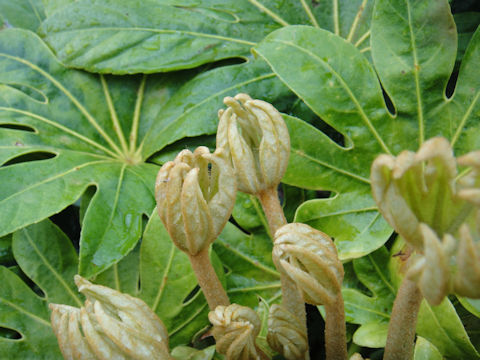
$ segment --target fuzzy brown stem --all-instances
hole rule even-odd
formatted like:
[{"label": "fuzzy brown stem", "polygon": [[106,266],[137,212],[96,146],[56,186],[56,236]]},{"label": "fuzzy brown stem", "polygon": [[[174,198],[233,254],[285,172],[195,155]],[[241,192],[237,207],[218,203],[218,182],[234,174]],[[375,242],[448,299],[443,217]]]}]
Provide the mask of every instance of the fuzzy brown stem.
[{"label": "fuzzy brown stem", "polygon": [[[302,326],[307,334],[307,326],[304,300],[302,294],[293,280],[281,271],[276,264],[275,264],[280,273],[281,286],[282,292],[282,303],[286,309],[296,316],[301,322]],[[279,200],[277,189],[276,187],[272,187],[260,192],[257,196],[261,204],[268,222],[270,232],[273,237],[279,228],[287,223],[284,213]],[[307,350],[305,358],[307,360],[310,358]]]},{"label": "fuzzy brown stem", "polygon": [[261,203],[263,209],[265,213],[269,226],[272,237],[274,236],[276,231],[282,226],[286,224],[287,222],[285,217],[278,197],[278,193],[276,187],[267,188],[267,189],[260,192],[257,196]]},{"label": "fuzzy brown stem", "polygon": [[226,306],[230,305],[230,301],[217,276],[211,263],[209,256],[209,250],[208,247],[195,255],[189,255],[190,262],[199,284],[206,298],[208,304],[211,311],[214,311],[217,306],[221,305]]},{"label": "fuzzy brown stem", "polygon": [[423,297],[416,283],[410,280],[405,277],[402,282],[394,302],[391,318],[389,323],[387,341],[384,356],[384,360],[408,360],[412,358],[413,354],[417,318],[419,310]]},{"label": "fuzzy brown stem", "polygon": [[344,309],[344,304],[342,295],[340,294],[334,302],[328,305],[325,305],[325,336],[326,360],[346,360],[348,357],[347,350],[345,314]]}]

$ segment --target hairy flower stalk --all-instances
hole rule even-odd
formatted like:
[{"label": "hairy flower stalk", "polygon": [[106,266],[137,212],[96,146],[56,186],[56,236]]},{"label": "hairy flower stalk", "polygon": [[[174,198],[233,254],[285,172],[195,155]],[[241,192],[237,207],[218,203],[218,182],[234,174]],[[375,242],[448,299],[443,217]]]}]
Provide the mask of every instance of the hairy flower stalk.
[{"label": "hairy flower stalk", "polygon": [[225,155],[220,149],[211,155],[207,147],[198,147],[193,153],[188,150],[184,150],[178,154],[174,161],[167,162],[163,165],[158,174],[155,188],[158,213],[170,236],[177,247],[188,255],[193,269],[211,310],[215,309],[219,305],[229,305],[229,299],[218,278],[209,259],[209,246],[219,235],[229,218],[235,202],[236,190],[236,182],[233,169],[225,159]]},{"label": "hairy flower stalk", "polygon": [[344,274],[343,265],[339,259],[335,245],[329,236],[305,224],[293,223],[281,227],[276,233],[273,254],[274,261],[284,274],[292,278],[301,290],[306,302],[315,305],[324,305],[326,310],[325,331],[326,359],[331,360],[347,360],[346,337],[346,329],[343,299],[341,289]]},{"label": "hairy flower stalk", "polygon": [[259,318],[255,311],[247,307],[234,304],[227,306],[218,306],[215,310],[210,312],[208,316],[213,326],[212,332],[216,341],[216,347],[218,352],[225,355],[228,360],[248,360],[267,359],[261,351],[256,347],[255,340],[260,331],[261,323]]},{"label": "hairy flower stalk", "polygon": [[89,359],[132,359],[145,360],[149,359],[166,360],[172,359],[169,354],[168,345],[168,334],[166,328],[154,312],[141,300],[100,285],[95,285],[77,275],[75,281],[80,291],[86,295],[87,299],[84,306],[80,309],[66,305],[50,304],[52,327],[57,337],[60,348],[65,359],[76,359],[80,360]]},{"label": "hairy flower stalk", "polygon": [[[224,102],[227,106],[227,110],[219,110],[219,125],[217,131],[217,148],[222,149],[231,160],[236,173],[238,189],[243,192],[257,196],[261,203],[269,225],[270,235],[274,235],[278,228],[287,223],[279,199],[277,189],[287,168],[290,151],[290,141],[288,130],[281,114],[270,104],[264,101],[251,99],[247,94],[237,94],[234,98],[230,97],[224,98]],[[306,318],[303,298],[295,283],[287,276],[281,274],[283,301],[284,306],[299,318],[306,332]],[[307,351],[306,359],[310,356]]]},{"label": "hairy flower stalk", "polygon": [[412,357],[415,332],[416,316],[423,296],[432,305],[439,305],[449,293],[456,293],[463,296],[480,297],[480,283],[478,221],[480,190],[480,152],[469,153],[458,160],[462,165],[470,166],[474,169],[466,176],[457,181],[457,163],[449,142],[443,138],[434,138],[425,142],[417,152],[405,151],[395,157],[388,155],[380,155],[372,165],[371,175],[372,193],[380,211],[389,224],[402,236],[413,251],[407,263],[406,276],[394,303],[385,353],[385,359],[408,359]]}]

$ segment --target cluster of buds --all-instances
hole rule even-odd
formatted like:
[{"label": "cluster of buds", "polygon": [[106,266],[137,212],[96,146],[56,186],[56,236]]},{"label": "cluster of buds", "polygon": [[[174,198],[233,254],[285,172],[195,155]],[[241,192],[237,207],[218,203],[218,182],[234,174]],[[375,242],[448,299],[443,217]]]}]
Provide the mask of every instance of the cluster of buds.
[{"label": "cluster of buds", "polygon": [[236,192],[236,185],[234,172],[220,149],[211,155],[209,149],[203,146],[197,148],[193,153],[188,150],[181,151],[174,160],[166,163],[161,168],[157,177],[155,189],[158,213],[161,219],[175,244],[179,249],[190,255],[195,255],[209,246],[220,233],[229,218],[235,202]]},{"label": "cluster of buds", "polygon": [[65,359],[105,359],[132,359],[145,360],[149,359],[164,360],[172,360],[168,348],[168,334],[166,328],[156,314],[141,300],[100,285],[95,285],[77,275],[74,280],[79,290],[87,299],[81,309],[69,306],[50,303],[52,327],[57,337],[60,348]]},{"label": "cluster of buds", "polygon": [[335,303],[341,294],[341,286],[344,274],[343,266],[338,257],[336,248],[332,240],[328,235],[305,224],[299,223],[293,223],[282,226],[276,233],[275,237],[273,253],[273,259],[280,269],[293,279],[303,294],[305,301],[313,305],[327,305]]},{"label": "cluster of buds", "polygon": [[388,155],[380,155],[372,165],[371,175],[372,193],[380,211],[384,217],[415,251],[409,262],[408,277],[416,281],[424,296],[433,306],[439,304],[447,294],[454,292],[463,296],[480,297],[480,251],[479,242],[474,240],[478,231],[476,227],[480,202],[480,152],[470,153],[459,159],[459,164],[473,167],[473,172],[457,182],[457,163],[449,142],[443,138],[434,138],[425,142],[417,152],[405,151],[395,157]]},{"label": "cluster of buds", "polygon": [[227,105],[227,110],[219,110],[219,123],[217,133],[217,148],[222,148],[231,159],[236,172],[239,191],[255,195],[269,188],[276,187],[280,182],[287,168],[290,151],[290,140],[288,130],[281,114],[270,104],[264,101],[251,99],[247,94],[238,94],[234,98],[226,97],[223,102]]},{"label": "cluster of buds", "polygon": [[215,310],[210,312],[208,317],[213,326],[212,332],[216,342],[216,347],[218,352],[225,355],[228,360],[252,360],[259,359],[255,343],[255,340],[260,331],[261,323],[259,318],[255,311],[247,307],[242,306],[235,304],[227,306],[218,306]]},{"label": "cluster of buds", "polygon": [[267,341],[270,347],[282,355],[288,360],[305,360],[305,354],[308,350],[308,341],[307,334],[299,319],[281,305],[275,304],[271,306],[269,313]]}]

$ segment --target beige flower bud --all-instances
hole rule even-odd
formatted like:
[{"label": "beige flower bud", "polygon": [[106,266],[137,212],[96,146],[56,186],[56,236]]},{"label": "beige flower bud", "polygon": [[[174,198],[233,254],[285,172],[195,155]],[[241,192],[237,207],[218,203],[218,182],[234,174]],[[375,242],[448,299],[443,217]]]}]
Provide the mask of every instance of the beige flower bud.
[{"label": "beige flower bud", "polygon": [[292,223],[283,226],[276,232],[274,241],[273,258],[279,268],[283,270],[288,276],[292,278],[303,293],[306,302],[314,305],[329,304],[335,301],[340,294],[344,273],[343,266],[338,257],[337,250],[330,237],[324,233],[302,223]]},{"label": "beige flower bud", "polygon": [[236,189],[235,178],[233,169],[225,159],[225,155],[219,150],[211,155],[207,147],[198,147],[193,153],[188,150],[184,150],[178,154],[174,161],[168,162],[162,166],[157,177],[155,190],[156,194],[157,208],[160,217],[176,246],[183,251],[191,255],[195,255],[210,245],[220,233],[231,214],[235,201]]},{"label": "beige flower bud", "polygon": [[239,191],[251,194],[256,194],[268,188],[275,187],[279,184],[287,168],[290,149],[290,141],[288,130],[281,114],[269,103],[259,100],[254,100],[245,94],[238,94],[234,98],[226,97],[223,102],[228,106],[226,110],[219,110],[219,123],[217,133],[217,148],[223,148],[232,160],[237,176]]},{"label": "beige flower bud", "polygon": [[460,229],[459,242],[459,246],[456,259],[457,267],[457,271],[454,278],[454,290],[459,295],[474,298],[480,298],[480,241],[475,241],[473,238],[470,230],[465,223]]},{"label": "beige flower bud", "polygon": [[100,285],[94,285],[77,275],[75,281],[80,291],[88,297],[83,308],[79,309],[65,305],[49,304],[52,311],[51,323],[59,343],[62,353],[66,359],[96,359],[107,360],[111,359],[166,360],[171,360],[168,348],[168,333],[162,322],[150,308],[141,300]]},{"label": "beige flower bud", "polygon": [[271,348],[284,356],[288,360],[305,360],[305,353],[308,349],[308,339],[307,334],[299,319],[282,306],[275,303],[270,309],[268,321],[268,327],[267,342]]},{"label": "beige flower bud", "polygon": [[434,138],[425,142],[416,154],[407,150],[399,154],[396,158],[389,155],[381,155],[372,163],[371,176],[372,194],[383,216],[396,231],[412,246],[418,251],[423,252],[423,237],[420,227],[420,223],[427,224],[441,239],[445,233],[454,234],[470,212],[464,210],[469,206],[457,195],[455,180],[457,175],[456,164],[452,149],[448,141],[443,138]]},{"label": "beige flower bud", "polygon": [[51,322],[53,330],[57,338],[60,349],[64,358],[68,360],[73,359],[89,359],[96,360],[97,358],[85,338],[80,331],[80,309],[66,305],[56,304],[50,304],[49,306],[52,311],[51,316]]},{"label": "beige flower bud", "polygon": [[417,153],[405,151],[396,157],[384,155],[379,156],[373,163],[371,173],[372,193],[381,213],[390,224],[417,252],[410,260],[407,275],[410,279],[416,281],[424,296],[432,305],[437,305],[451,292],[466,296],[480,296],[480,279],[478,243],[473,240],[470,231],[477,226],[474,218],[480,203],[480,152],[473,152],[459,158],[459,164],[472,167],[472,171],[457,182],[457,164],[450,144],[445,138],[434,138],[425,142]]},{"label": "beige flower bud", "polygon": [[259,318],[255,311],[250,308],[234,304],[227,306],[217,306],[217,308],[209,313],[208,317],[213,326],[212,332],[216,341],[216,347],[218,352],[225,355],[228,360],[254,360],[259,359],[256,349],[255,340],[260,331],[261,323]]},{"label": "beige flower bud", "polygon": [[424,254],[417,254],[411,259],[412,263],[409,267],[407,274],[408,277],[416,281],[423,295],[430,304],[434,305],[438,305],[450,291],[450,283],[449,254],[449,249],[456,240],[449,234],[444,235],[442,243],[435,233],[426,224],[420,224],[420,230],[423,236],[424,248]]}]

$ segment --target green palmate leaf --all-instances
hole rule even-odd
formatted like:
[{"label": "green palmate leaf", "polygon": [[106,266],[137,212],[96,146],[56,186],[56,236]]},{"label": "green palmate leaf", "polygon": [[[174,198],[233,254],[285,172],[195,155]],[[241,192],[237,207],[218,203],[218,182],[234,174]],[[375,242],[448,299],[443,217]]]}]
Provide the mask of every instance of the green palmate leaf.
[{"label": "green palmate leaf", "polygon": [[78,256],[73,246],[65,234],[55,225],[48,220],[46,220],[37,224],[31,225],[20,230],[14,233],[13,238],[13,251],[15,259],[24,273],[42,289],[48,302],[66,304],[79,307],[82,304],[83,296],[78,294],[76,287],[73,282],[73,278],[77,271],[78,261]]},{"label": "green palmate leaf", "polygon": [[21,334],[22,338],[18,341],[0,337],[0,357],[6,359],[15,356],[22,359],[63,359],[58,347],[56,339],[50,326],[49,317],[49,313],[46,301],[37,295],[16,275],[11,271],[0,265],[0,276],[2,283],[0,290],[0,326],[10,329],[13,329]]},{"label": "green palmate leaf", "polygon": [[39,27],[41,23],[45,18],[45,11],[41,0],[18,0],[14,1],[6,0],[0,0],[0,18],[3,22],[3,27],[17,27],[36,31]]},{"label": "green palmate leaf", "polygon": [[46,6],[49,16],[42,26],[41,33],[55,50],[62,61],[70,66],[83,68],[94,72],[123,74],[127,73],[167,71],[190,68],[206,63],[226,58],[248,56],[251,47],[276,28],[292,24],[306,24],[328,28],[360,46],[368,45],[368,29],[373,0],[334,0],[318,4],[305,1],[255,0],[225,1],[216,0],[184,1],[147,0],[139,4],[130,1],[106,0],[47,0]]},{"label": "green palmate leaf", "polygon": [[140,267],[141,289],[139,295],[163,321],[169,332],[171,346],[188,343],[194,333],[206,325],[206,316],[208,309],[205,299],[197,294],[189,299],[188,297],[194,290],[197,283],[195,276],[191,270],[190,264],[187,256],[175,247],[162,223],[155,212],[151,217],[145,231],[144,237],[142,241]]},{"label": "green palmate leaf", "polygon": [[127,293],[138,298],[139,291],[140,275],[139,269],[140,263],[140,243],[135,248],[119,262],[114,264],[109,268],[96,276],[92,281],[97,284],[109,287],[123,293]]},{"label": "green palmate leaf", "polygon": [[351,42],[363,52],[370,51],[370,24],[374,0],[351,0],[349,1],[337,0],[324,1],[314,2],[314,6],[313,11],[318,20],[318,23],[321,28],[328,30],[342,37]]},{"label": "green palmate leaf", "polygon": [[[479,107],[480,89],[478,76],[473,76],[479,69],[480,31],[474,35],[465,54],[454,95],[450,100],[445,97],[445,89],[454,65],[456,50],[456,35],[455,28],[447,1],[376,1],[372,23],[372,52],[375,69],[354,46],[331,33],[310,27],[294,26],[274,31],[254,50],[267,61],[277,75],[321,118],[344,136],[340,146],[307,124],[292,118],[287,119],[292,141],[292,156],[285,179],[288,184],[315,189],[329,190],[339,195],[326,203],[334,210],[336,228],[329,233],[336,238],[342,259],[361,256],[381,246],[389,236],[388,225],[379,219],[372,200],[367,199],[369,188],[369,171],[371,162],[380,153],[396,154],[405,149],[416,150],[425,139],[441,135],[450,139],[455,150],[459,154],[479,147]],[[316,217],[321,201],[305,202],[297,214],[297,219],[313,223],[320,228],[328,227],[330,219],[328,211]],[[377,72],[395,108],[395,117],[388,111],[377,76]],[[343,234],[343,227],[352,228],[346,216],[335,216],[343,211],[356,220],[352,230],[348,232],[348,240]],[[354,206],[342,205],[340,201],[344,194]],[[358,241],[363,238],[369,238],[368,242]]]},{"label": "green palmate leaf", "polygon": [[213,248],[218,255],[227,271],[226,276],[227,288],[227,292],[232,302],[251,307],[256,308],[259,302],[259,296],[265,300],[269,305],[281,299],[281,293],[279,275],[274,266],[271,258],[271,254],[273,245],[271,240],[267,234],[260,232],[253,234],[247,235],[229,222],[213,245]]},{"label": "green palmate leaf", "polygon": [[179,138],[215,132],[217,120],[214,114],[222,105],[222,97],[246,90],[260,97],[271,96],[279,98],[288,95],[288,91],[260,61],[216,69],[196,78],[171,97],[181,84],[193,75],[189,73],[124,78],[96,76],[64,68],[53,56],[46,46],[32,33],[20,30],[5,30],[0,33],[0,144],[0,162],[8,165],[0,169],[1,186],[0,202],[4,216],[0,220],[0,236],[56,213],[75,201],[89,188],[87,206],[82,208],[82,234],[80,248],[79,272],[88,277],[104,270],[130,251],[140,237],[142,229],[142,217],[150,214],[154,206],[153,189],[154,179],[159,167],[143,162],[154,153]]},{"label": "green palmate leaf", "polygon": [[369,296],[354,288],[344,288],[342,292],[344,298],[346,318],[347,322],[353,323],[361,325],[356,331],[353,336],[353,340],[357,345],[371,347],[385,347],[388,323],[396,291],[392,283],[391,275],[388,269],[388,263],[390,259],[390,253],[383,247],[376,251],[359,259],[353,261],[355,272],[362,284],[373,294]]},{"label": "green palmate leaf", "polygon": [[13,249],[15,258],[22,270],[39,288],[46,297],[40,298],[16,275],[2,266],[0,270],[0,281],[2,285],[0,289],[0,326],[14,330],[21,334],[21,340],[8,340],[0,337],[0,358],[10,358],[14,356],[20,359],[62,359],[56,339],[50,326],[48,303],[64,303],[79,307],[83,297],[77,293],[73,280],[78,261],[73,246],[69,240],[58,227],[47,220],[25,228],[13,234]]},{"label": "green palmate leaf", "polygon": [[147,0],[140,4],[129,1],[96,0],[79,0],[55,12],[43,24],[42,33],[61,59],[70,66],[86,68],[91,71],[110,72],[121,74],[143,72],[168,71],[195,67],[204,63],[231,57],[244,56],[248,55],[250,47],[279,25],[268,16],[260,12],[249,1],[186,1],[179,4],[173,1]]},{"label": "green palmate leaf", "polygon": [[448,358],[455,359],[479,359],[480,355],[472,344],[451,302],[446,298],[439,306],[430,306],[427,302],[423,301],[419,312],[417,326],[417,333],[436,346],[442,355]]},{"label": "green palmate leaf", "polygon": [[417,337],[414,353],[414,360],[442,360],[443,358],[441,354],[435,346],[427,340],[421,337]]}]

